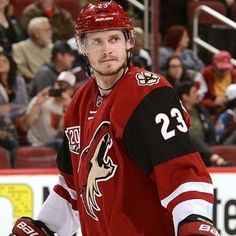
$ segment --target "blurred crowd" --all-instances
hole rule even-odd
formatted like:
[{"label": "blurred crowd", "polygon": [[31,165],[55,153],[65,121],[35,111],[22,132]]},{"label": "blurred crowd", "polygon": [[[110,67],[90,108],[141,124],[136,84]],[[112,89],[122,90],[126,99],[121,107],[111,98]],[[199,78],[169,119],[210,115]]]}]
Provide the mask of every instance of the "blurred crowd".
[{"label": "blurred crowd", "polygon": [[[78,50],[74,37],[74,17],[71,12],[58,5],[56,0],[38,0],[30,1],[17,18],[14,14],[14,0],[0,0],[0,147],[6,149],[9,153],[12,168],[15,168],[15,150],[20,146],[47,146],[59,151],[63,135],[63,119],[64,113],[73,95],[88,79],[86,71],[86,60]],[[236,70],[232,62],[233,51],[221,50],[212,56],[210,63],[194,53],[191,47],[190,31],[187,16],[187,4],[191,1],[181,0],[161,0],[160,28],[161,44],[159,51],[159,71],[175,89],[183,105],[190,115],[192,123],[190,130],[190,135],[202,156],[203,160],[207,166],[228,166],[232,164],[219,155],[213,152],[211,147],[215,145],[236,145]],[[136,20],[135,32],[136,38],[136,45],[131,50],[131,61],[133,65],[151,70],[152,65],[151,52],[144,47],[144,30],[139,21],[141,13],[135,10],[125,1],[118,1]],[[222,0],[228,10],[230,6],[234,4],[234,0]],[[174,14],[170,16],[171,10],[175,10]],[[176,9],[182,9],[177,14]],[[84,4],[88,1],[80,1]]]}]

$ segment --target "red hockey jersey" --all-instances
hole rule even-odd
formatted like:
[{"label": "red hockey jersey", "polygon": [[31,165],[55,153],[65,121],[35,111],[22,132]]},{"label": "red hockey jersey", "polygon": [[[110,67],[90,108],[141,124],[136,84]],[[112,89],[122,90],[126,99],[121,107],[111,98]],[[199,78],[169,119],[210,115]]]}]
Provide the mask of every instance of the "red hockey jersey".
[{"label": "red hockey jersey", "polygon": [[[132,67],[117,83],[110,94],[104,98],[100,96],[96,85],[92,79],[85,86],[76,93],[65,115],[65,136],[62,148],[58,155],[58,165],[61,175],[59,183],[54,188],[55,193],[53,199],[61,197],[60,204],[64,202],[65,213],[70,207],[72,211],[78,212],[83,236],[172,236],[176,234],[178,223],[191,214],[198,214],[210,218],[213,199],[213,190],[210,177],[198,153],[190,142],[186,118],[186,113],[180,103],[174,90],[163,77],[139,68]],[[54,229],[63,228],[58,232],[66,232],[66,223],[61,222],[59,227],[53,220],[47,224]],[[41,214],[41,220],[45,221],[45,217]],[[68,226],[67,236],[71,233]]]}]

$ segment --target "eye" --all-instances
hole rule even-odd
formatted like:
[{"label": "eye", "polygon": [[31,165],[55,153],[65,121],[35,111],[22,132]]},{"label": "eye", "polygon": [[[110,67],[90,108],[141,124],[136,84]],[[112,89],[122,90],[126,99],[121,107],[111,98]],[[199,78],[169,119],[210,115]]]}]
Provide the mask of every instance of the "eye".
[{"label": "eye", "polygon": [[92,42],[93,45],[98,45],[102,42],[98,39],[94,39]]},{"label": "eye", "polygon": [[88,46],[97,46],[101,44],[101,40],[97,38],[93,39],[88,40]]},{"label": "eye", "polygon": [[110,40],[113,44],[114,43],[120,40],[120,37],[116,36],[112,36]]}]

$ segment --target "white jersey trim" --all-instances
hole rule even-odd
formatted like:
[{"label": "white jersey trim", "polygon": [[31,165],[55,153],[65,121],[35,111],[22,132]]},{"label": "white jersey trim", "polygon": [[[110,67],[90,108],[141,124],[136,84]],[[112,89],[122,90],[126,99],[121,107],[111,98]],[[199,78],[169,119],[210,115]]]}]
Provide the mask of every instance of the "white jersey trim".
[{"label": "white jersey trim", "polygon": [[174,225],[175,233],[176,236],[177,236],[178,228],[179,223],[188,216],[192,214],[196,214],[207,217],[207,218],[212,219],[212,210],[213,204],[210,203],[204,200],[198,199],[192,199],[194,200],[189,200],[182,202],[175,207],[172,212]]},{"label": "white jersey trim", "polygon": [[77,200],[77,195],[76,191],[75,191],[67,186],[67,185],[63,176],[61,175],[59,175],[59,179],[58,184],[62,186],[69,194],[72,199]]},{"label": "white jersey trim", "polygon": [[167,206],[170,202],[181,194],[186,192],[193,191],[201,192],[206,193],[213,194],[213,185],[208,183],[200,182],[189,182],[181,185],[174,191],[168,196],[162,200],[161,201],[162,206],[166,208]]},{"label": "white jersey trim", "polygon": [[61,197],[56,193],[52,191],[49,196],[43,204],[37,219],[45,223],[49,229],[57,233],[58,235],[63,236],[73,235],[75,233],[80,229],[79,212],[74,210],[71,208],[71,204]]}]

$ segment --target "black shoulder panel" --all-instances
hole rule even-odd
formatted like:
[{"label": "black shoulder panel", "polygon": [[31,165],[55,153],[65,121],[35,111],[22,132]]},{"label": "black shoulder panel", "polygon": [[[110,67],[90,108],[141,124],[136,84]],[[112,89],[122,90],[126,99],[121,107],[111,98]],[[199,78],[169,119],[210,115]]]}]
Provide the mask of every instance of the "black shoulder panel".
[{"label": "black shoulder panel", "polygon": [[125,128],[123,135],[123,141],[131,158],[135,161],[137,165],[141,167],[145,172],[150,173],[155,165],[162,163],[167,161],[196,151],[190,140],[187,126],[185,120],[185,113],[173,88],[169,87],[162,87],[154,90],[145,97],[133,112]]},{"label": "black shoulder panel", "polygon": [[69,149],[69,147],[66,135],[64,133],[63,142],[63,143],[57,155],[57,163],[59,171],[69,174],[73,174],[73,172],[71,160],[71,155]]}]

